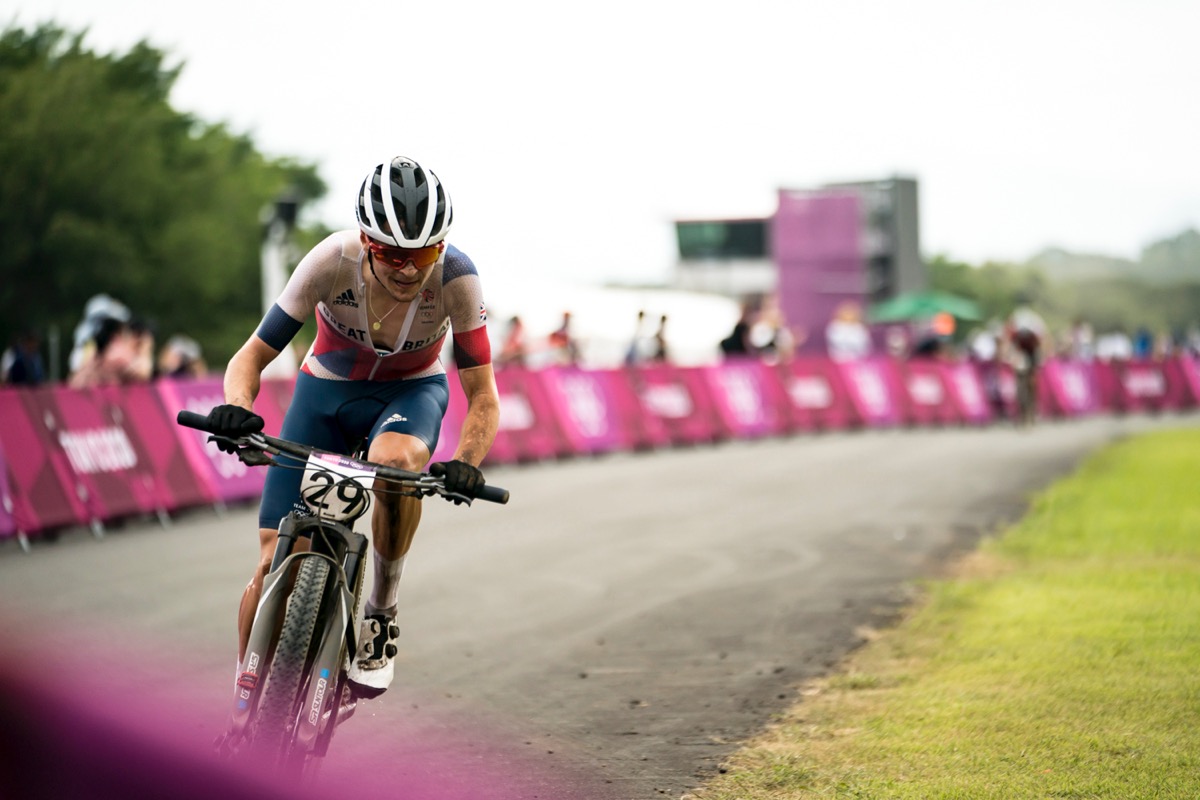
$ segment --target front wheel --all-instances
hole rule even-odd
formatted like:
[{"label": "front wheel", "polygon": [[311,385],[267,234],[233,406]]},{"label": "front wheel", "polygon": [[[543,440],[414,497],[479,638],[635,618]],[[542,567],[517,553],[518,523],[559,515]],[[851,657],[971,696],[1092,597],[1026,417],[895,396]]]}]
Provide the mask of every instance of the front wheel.
[{"label": "front wheel", "polygon": [[286,760],[297,716],[297,702],[306,683],[306,672],[330,566],[327,560],[321,557],[309,556],[301,559],[293,588],[288,600],[276,650],[268,673],[253,729],[253,750],[282,763]]}]

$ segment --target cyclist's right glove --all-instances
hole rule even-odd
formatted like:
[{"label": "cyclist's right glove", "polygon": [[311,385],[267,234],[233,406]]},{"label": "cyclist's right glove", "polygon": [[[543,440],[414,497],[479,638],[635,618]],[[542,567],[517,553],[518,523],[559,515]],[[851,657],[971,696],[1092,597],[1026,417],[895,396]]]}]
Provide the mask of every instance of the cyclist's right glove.
[{"label": "cyclist's right glove", "polygon": [[[253,412],[239,406],[231,404],[225,404],[214,407],[207,416],[207,427],[209,431],[220,436],[235,438],[262,431],[264,426],[264,419]],[[232,443],[216,440],[219,449],[227,453],[234,453],[238,449]]]}]

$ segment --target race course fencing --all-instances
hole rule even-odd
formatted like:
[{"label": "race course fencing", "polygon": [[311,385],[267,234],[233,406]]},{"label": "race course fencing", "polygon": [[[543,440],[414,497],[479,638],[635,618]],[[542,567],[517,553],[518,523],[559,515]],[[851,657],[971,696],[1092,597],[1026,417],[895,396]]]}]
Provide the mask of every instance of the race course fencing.
[{"label": "race course fencing", "polygon": [[[778,365],[751,358],[693,367],[654,365],[596,370],[560,366],[536,370],[508,368],[496,372],[501,399],[500,432],[484,466],[830,431],[911,426],[983,426],[1013,418],[1016,382],[1011,370],[970,363],[875,358],[839,363],[820,358],[802,358]],[[190,380],[165,379],[143,384],[76,390],[60,386],[0,389],[0,540],[15,538],[28,551],[31,539],[80,525],[101,536],[107,523],[137,516],[157,516],[165,525],[179,509],[252,500],[260,494],[266,470],[247,467],[207,442],[207,434],[174,424],[176,412],[185,408],[202,414],[223,401],[221,377]],[[1043,365],[1037,390],[1040,416],[1053,419],[1102,414],[1182,412],[1200,407],[1200,361],[1182,354],[1164,360],[1121,362],[1053,360]],[[270,433],[277,433],[292,395],[291,380],[266,380],[255,407]],[[456,446],[467,403],[452,377],[451,400],[434,460],[449,459]]]}]

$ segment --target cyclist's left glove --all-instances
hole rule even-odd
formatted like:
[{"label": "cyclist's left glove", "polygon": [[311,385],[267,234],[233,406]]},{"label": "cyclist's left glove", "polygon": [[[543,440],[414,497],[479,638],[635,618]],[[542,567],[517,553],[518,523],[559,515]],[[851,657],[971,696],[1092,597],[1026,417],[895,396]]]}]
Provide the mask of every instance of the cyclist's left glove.
[{"label": "cyclist's left glove", "polygon": [[[458,459],[446,462],[437,462],[430,465],[429,473],[436,477],[442,477],[444,486],[448,491],[463,495],[470,498],[475,498],[484,485],[485,481],[481,471],[474,466]],[[457,504],[462,504],[462,500],[450,498]]]},{"label": "cyclist's left glove", "polygon": [[[209,413],[207,419],[207,429],[214,434],[231,438],[237,438],[245,435],[262,431],[264,426],[264,419],[253,412],[239,406],[231,404],[225,404],[214,407]],[[235,445],[217,440],[216,444],[223,452],[234,453],[237,449]]]}]

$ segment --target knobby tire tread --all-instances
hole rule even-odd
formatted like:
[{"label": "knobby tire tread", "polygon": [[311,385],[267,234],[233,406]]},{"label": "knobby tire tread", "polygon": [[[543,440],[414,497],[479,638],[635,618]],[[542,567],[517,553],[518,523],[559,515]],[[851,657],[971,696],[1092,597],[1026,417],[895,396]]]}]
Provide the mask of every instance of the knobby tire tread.
[{"label": "knobby tire tread", "polygon": [[283,759],[290,743],[289,728],[295,721],[297,696],[303,684],[308,658],[329,571],[329,563],[322,557],[304,557],[300,564],[293,589],[289,597],[275,653],[259,705],[254,737],[255,750]]}]

